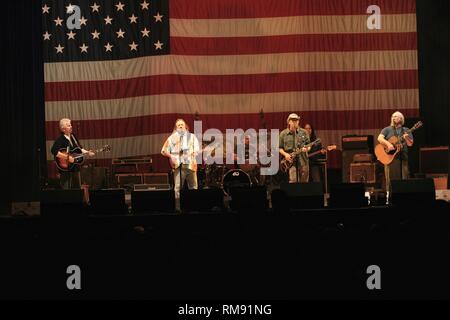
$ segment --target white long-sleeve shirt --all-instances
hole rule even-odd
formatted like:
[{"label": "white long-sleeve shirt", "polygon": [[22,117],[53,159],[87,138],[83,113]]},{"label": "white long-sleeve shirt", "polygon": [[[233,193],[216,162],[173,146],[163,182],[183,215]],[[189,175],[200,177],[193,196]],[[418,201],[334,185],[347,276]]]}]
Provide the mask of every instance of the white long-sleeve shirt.
[{"label": "white long-sleeve shirt", "polygon": [[200,150],[199,143],[197,137],[193,134],[187,131],[181,136],[179,132],[175,131],[168,137],[163,146],[161,152],[164,155],[170,155],[171,165],[174,170],[179,167],[180,163],[189,165],[189,170],[197,171],[197,164],[196,157]]}]

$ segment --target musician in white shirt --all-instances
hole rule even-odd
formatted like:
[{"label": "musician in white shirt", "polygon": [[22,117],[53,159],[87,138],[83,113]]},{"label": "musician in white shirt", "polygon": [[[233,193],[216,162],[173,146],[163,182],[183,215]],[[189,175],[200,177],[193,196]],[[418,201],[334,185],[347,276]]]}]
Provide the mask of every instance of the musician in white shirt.
[{"label": "musician in white shirt", "polygon": [[198,189],[197,174],[197,164],[196,157],[200,150],[199,144],[198,140],[194,134],[190,133],[188,127],[183,119],[176,120],[173,132],[167,139],[162,147],[161,154],[169,159],[174,175],[175,196],[176,202],[176,209],[180,211],[180,191],[186,180],[189,189]]}]

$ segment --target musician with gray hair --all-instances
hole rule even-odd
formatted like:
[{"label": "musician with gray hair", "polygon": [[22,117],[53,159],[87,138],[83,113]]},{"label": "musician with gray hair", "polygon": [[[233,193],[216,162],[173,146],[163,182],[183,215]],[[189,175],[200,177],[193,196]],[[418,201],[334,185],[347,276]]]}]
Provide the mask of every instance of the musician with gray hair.
[{"label": "musician with gray hair", "polygon": [[62,118],[59,123],[61,134],[55,141],[51,149],[51,153],[55,156],[55,160],[61,159],[68,164],[67,168],[58,167],[60,178],[60,184],[63,189],[81,189],[80,167],[74,164],[75,160],[71,153],[74,149],[80,149],[82,153],[91,156],[95,156],[94,152],[84,149],[79,142],[77,138],[73,135],[72,130],[71,120],[67,118]]},{"label": "musician with gray hair", "polygon": [[175,202],[176,210],[181,211],[180,202],[180,193],[186,180],[189,189],[198,189],[197,172],[197,162],[196,158],[200,151],[199,141],[195,135],[189,132],[189,128],[183,119],[177,119],[172,133],[166,140],[161,150],[161,154],[169,159],[169,162],[172,168],[174,179]]},{"label": "musician with gray hair", "polygon": [[[408,154],[408,147],[412,147],[414,141],[412,134],[408,128],[404,127],[405,119],[402,113],[397,111],[392,114],[390,126],[384,128],[378,136],[378,142],[384,146],[387,152],[392,153],[398,152],[393,160],[390,164],[385,164],[386,190],[389,192],[391,188],[391,181],[396,180],[409,179]],[[395,140],[398,140],[398,143],[391,143]]]}]

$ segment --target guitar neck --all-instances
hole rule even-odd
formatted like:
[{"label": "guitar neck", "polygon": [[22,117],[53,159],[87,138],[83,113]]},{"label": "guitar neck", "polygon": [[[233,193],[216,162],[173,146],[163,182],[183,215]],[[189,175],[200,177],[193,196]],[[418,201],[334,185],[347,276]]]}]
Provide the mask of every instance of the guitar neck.
[{"label": "guitar neck", "polygon": [[[414,127],[413,128],[406,130],[405,133],[412,133],[419,128]],[[403,135],[399,137],[399,140],[402,144],[403,143],[405,139],[404,139]]]},{"label": "guitar neck", "polygon": [[321,153],[323,151],[321,150],[326,150],[326,149],[322,149],[317,151],[316,151],[312,153],[308,154],[308,157],[311,157]]},{"label": "guitar neck", "polygon": [[294,152],[294,156],[296,156],[303,152],[302,151],[303,148],[307,148],[311,147],[320,142],[320,140],[315,140],[315,141],[311,143],[306,145],[303,147],[298,149]]}]

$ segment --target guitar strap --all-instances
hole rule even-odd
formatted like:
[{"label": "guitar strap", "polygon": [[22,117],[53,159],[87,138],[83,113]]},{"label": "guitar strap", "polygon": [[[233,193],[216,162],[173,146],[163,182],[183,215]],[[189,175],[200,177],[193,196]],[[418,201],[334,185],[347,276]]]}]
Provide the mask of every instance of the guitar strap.
[{"label": "guitar strap", "polygon": [[[74,145],[78,147],[79,147],[78,141],[77,140],[73,134],[71,136],[71,143],[72,147]],[[72,138],[73,140],[73,145],[72,142]]]},{"label": "guitar strap", "polygon": [[[403,125],[400,129],[400,131],[398,134],[397,128],[394,127],[394,132],[398,142],[396,143],[402,145],[402,149],[403,148],[403,144],[402,137],[404,132],[404,128]],[[401,161],[403,158],[403,151],[401,151],[400,153],[399,151],[398,157]]]}]

